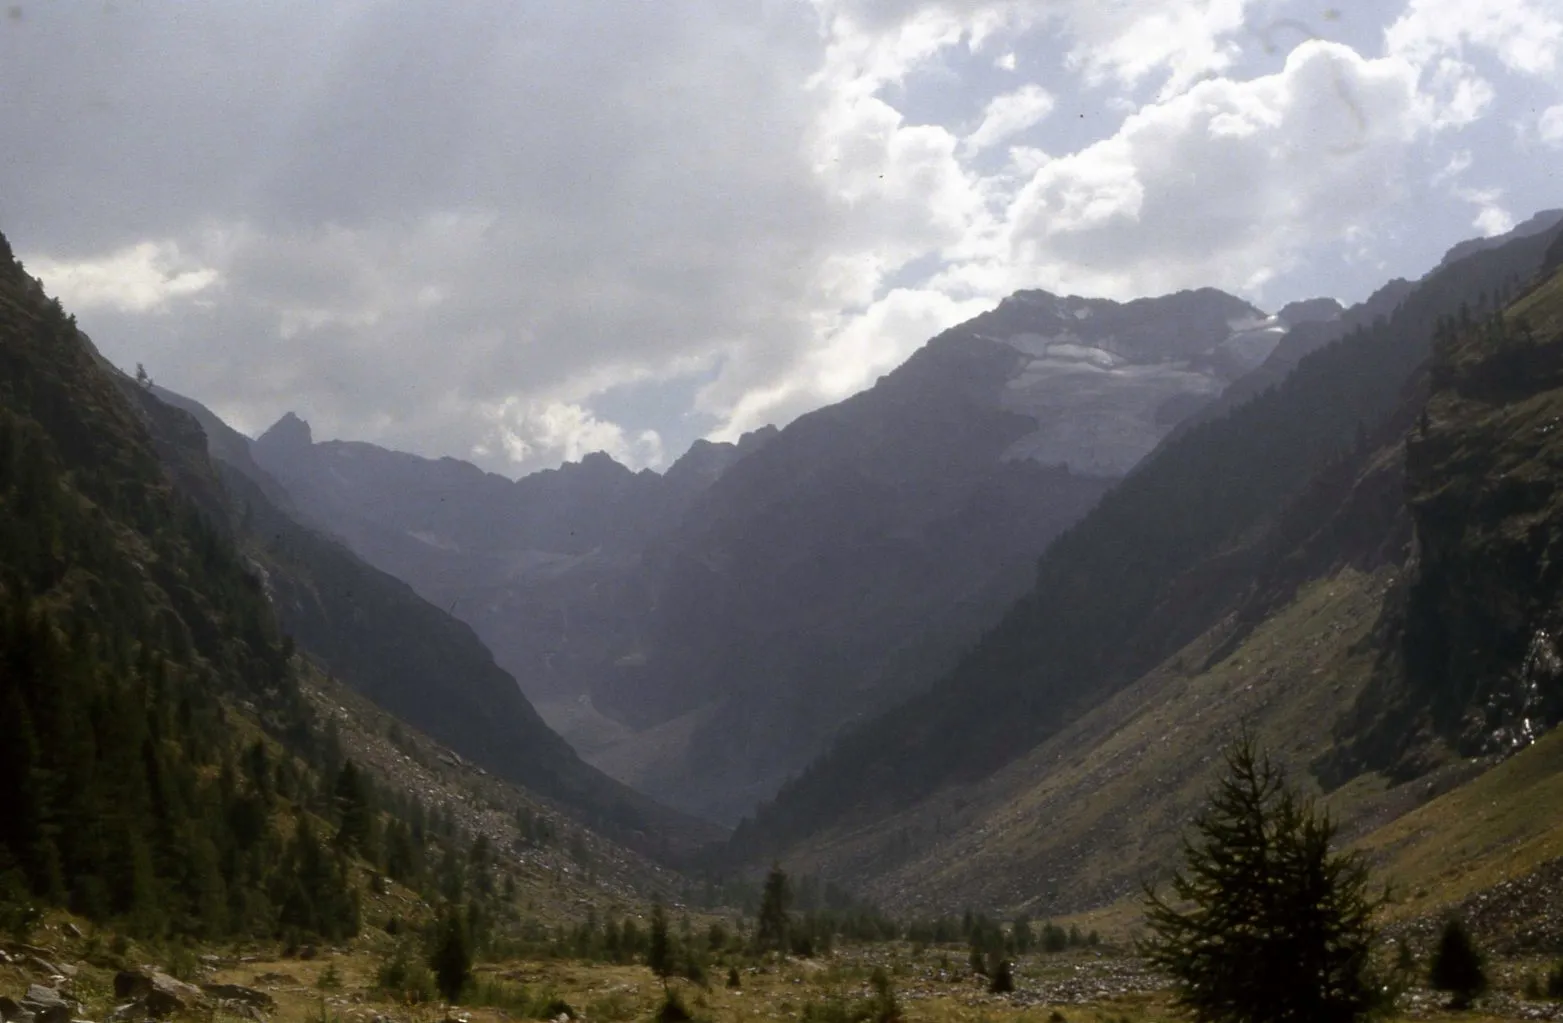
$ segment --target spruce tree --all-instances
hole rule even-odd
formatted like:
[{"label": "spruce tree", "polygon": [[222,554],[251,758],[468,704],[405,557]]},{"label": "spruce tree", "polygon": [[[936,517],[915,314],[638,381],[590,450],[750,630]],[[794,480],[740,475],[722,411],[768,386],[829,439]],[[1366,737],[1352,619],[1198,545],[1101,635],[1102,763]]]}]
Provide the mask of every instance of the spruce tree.
[{"label": "spruce tree", "polygon": [[1483,958],[1459,917],[1451,917],[1446,922],[1430,964],[1429,981],[1434,989],[1450,993],[1453,997],[1452,1005],[1456,1008],[1467,1008],[1474,999],[1486,990],[1488,983]]},{"label": "spruce tree", "polygon": [[659,901],[653,905],[647,956],[647,965],[661,980],[666,991],[668,978],[676,971],[676,964],[670,938],[665,910]]},{"label": "spruce tree", "polygon": [[776,950],[785,953],[788,946],[788,932],[789,928],[788,905],[790,896],[787,875],[779,865],[773,865],[765,881],[756,929],[756,944],[761,951]]},{"label": "spruce tree", "polygon": [[457,1004],[471,977],[472,955],[466,924],[459,909],[449,906],[440,920],[430,961],[438,989],[448,1004]]},{"label": "spruce tree", "polygon": [[1197,839],[1184,841],[1185,869],[1174,874],[1170,899],[1146,886],[1146,917],[1152,936],[1142,947],[1149,962],[1172,977],[1175,1003],[1198,1023],[1334,1023],[1360,1019],[1376,1007],[1381,997],[1369,969],[1369,952],[1374,933],[1371,918],[1380,901],[1367,893],[1367,867],[1359,856],[1330,851],[1336,825],[1291,789],[1282,772],[1245,736],[1226,752],[1226,771],[1193,824]]}]

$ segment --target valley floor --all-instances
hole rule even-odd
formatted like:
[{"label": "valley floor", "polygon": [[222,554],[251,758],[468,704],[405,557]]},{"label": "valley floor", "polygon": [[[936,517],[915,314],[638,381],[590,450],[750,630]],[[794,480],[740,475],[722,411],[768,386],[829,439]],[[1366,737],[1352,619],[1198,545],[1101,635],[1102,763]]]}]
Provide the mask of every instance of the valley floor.
[{"label": "valley floor", "polygon": [[[858,1018],[851,1010],[869,996],[871,974],[877,967],[888,972],[906,1023],[1125,1023],[1176,1019],[1162,981],[1129,955],[1107,948],[1022,957],[1015,970],[1016,992],[994,996],[966,967],[966,949],[958,946],[920,948],[904,943],[849,947],[815,959],[794,959],[739,968],[740,988],[725,987],[725,969],[713,971],[709,988],[679,980],[672,983],[697,1021],[805,1020],[814,1023],[841,1023]],[[662,999],[662,983],[643,966],[619,966],[564,960],[518,960],[479,966],[468,1003],[449,1009],[434,1003],[398,1004],[375,989],[381,957],[365,946],[286,957],[264,953],[188,954],[181,973],[202,985],[237,985],[275,1001],[263,1012],[229,1001],[203,1001],[173,1015],[174,1023],[257,1023],[428,1023],[448,1019],[487,1023],[517,1019],[605,1021],[653,1020]],[[31,984],[51,985],[79,1006],[78,1018],[107,1021],[114,1014],[114,962],[92,941],[52,943],[37,946],[3,943],[5,963],[0,963],[0,993],[20,1000]],[[1563,1018],[1563,1003],[1525,997],[1526,987],[1545,977],[1551,961],[1515,959],[1492,963],[1493,991],[1473,1010],[1457,1012],[1445,1008],[1443,996],[1413,986],[1401,996],[1389,1020],[1527,1020]],[[91,961],[70,962],[81,953]]]}]

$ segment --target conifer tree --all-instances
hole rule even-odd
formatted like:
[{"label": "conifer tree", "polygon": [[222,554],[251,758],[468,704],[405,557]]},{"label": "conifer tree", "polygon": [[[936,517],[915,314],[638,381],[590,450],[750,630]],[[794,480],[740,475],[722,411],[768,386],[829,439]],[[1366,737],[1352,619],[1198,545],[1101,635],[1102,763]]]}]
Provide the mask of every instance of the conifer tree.
[{"label": "conifer tree", "polygon": [[761,951],[774,950],[785,952],[787,948],[789,924],[788,907],[790,896],[787,875],[778,864],[773,866],[768,874],[764,885],[756,928],[756,944]]},{"label": "conifer tree", "polygon": [[1339,1023],[1360,1019],[1377,1006],[1380,996],[1369,971],[1369,949],[1375,932],[1370,919],[1380,901],[1368,895],[1366,866],[1359,856],[1330,851],[1335,825],[1295,793],[1281,772],[1246,735],[1226,752],[1226,770],[1194,824],[1197,840],[1184,839],[1185,869],[1174,874],[1171,899],[1146,886],[1146,916],[1152,936],[1142,948],[1150,962],[1173,978],[1175,1003],[1200,1023]]},{"label": "conifer tree", "polygon": [[1442,930],[1439,943],[1430,963],[1429,979],[1432,988],[1452,994],[1454,1008],[1466,1008],[1487,989],[1488,981],[1482,956],[1460,918],[1450,916]]},{"label": "conifer tree", "polygon": [[457,1004],[471,977],[472,956],[467,927],[460,910],[455,907],[448,907],[439,921],[430,962],[439,991],[449,1004]]},{"label": "conifer tree", "polygon": [[668,978],[676,971],[675,955],[672,948],[667,919],[663,906],[658,902],[653,905],[647,955],[647,965],[661,980],[666,991]]}]

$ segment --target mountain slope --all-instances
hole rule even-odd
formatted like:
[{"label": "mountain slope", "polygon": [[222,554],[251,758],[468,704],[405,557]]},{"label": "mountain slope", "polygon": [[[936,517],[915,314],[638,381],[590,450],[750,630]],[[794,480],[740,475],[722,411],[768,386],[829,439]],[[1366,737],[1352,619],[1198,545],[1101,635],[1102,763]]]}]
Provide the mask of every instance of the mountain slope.
[{"label": "mountain slope", "polygon": [[1437,321],[1523,280],[1541,264],[1551,237],[1531,236],[1512,240],[1432,272],[1386,321],[1376,322],[1306,357],[1283,383],[1221,419],[1202,424],[1159,450],[1042,556],[1034,589],[934,688],[848,736],[734,836],[733,849],[742,857],[767,857],[843,822],[886,818],[944,788],[978,782],[1041,743],[1240,608],[1270,555],[1264,538],[1323,465],[1367,441],[1403,404],[1405,387],[1429,352]]},{"label": "mountain slope", "polygon": [[844,724],[881,710],[929,683],[1031,582],[1031,560],[1179,421],[1264,360],[1297,324],[1334,311],[1312,303],[1286,321],[1208,289],[1125,303],[1023,292],[935,340],[867,392],[734,447],[699,445],[662,477],[631,473],[602,456],[510,483],[448,459],[435,463],[358,444],[314,443],[303,424],[287,417],[254,444],[254,455],[289,491],[305,515],[473,626],[549,715],[599,765],[668,801],[719,819],[734,819],[804,765]]},{"label": "mountain slope", "polygon": [[249,443],[197,403],[169,394],[173,409],[156,397],[134,390],[158,434],[171,435],[183,429],[216,459],[220,478],[215,484],[239,533],[264,571],[267,592],[285,629],[314,661],[373,702],[497,775],[554,799],[604,833],[646,850],[670,853],[714,834],[710,829],[668,811],[585,764],[570,746],[544,723],[516,685],[466,625],[418,596],[407,584],[367,564],[342,545],[305,527],[274,500],[285,493],[248,455]]}]

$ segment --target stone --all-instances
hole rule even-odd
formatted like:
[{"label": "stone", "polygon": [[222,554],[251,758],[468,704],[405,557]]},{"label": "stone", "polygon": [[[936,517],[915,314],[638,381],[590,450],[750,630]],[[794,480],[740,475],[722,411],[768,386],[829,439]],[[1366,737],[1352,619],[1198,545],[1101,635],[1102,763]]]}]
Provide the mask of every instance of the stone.
[{"label": "stone", "polygon": [[73,1007],[55,989],[35,984],[29,986],[27,993],[20,1001],[20,1007],[24,1012],[32,1014],[37,1023],[69,1023],[74,1014]]},{"label": "stone", "polygon": [[216,1000],[235,1002],[252,1006],[268,1011],[274,1011],[277,1005],[271,995],[255,989],[234,984],[222,984],[214,983],[201,985],[201,990],[209,997]]},{"label": "stone", "polygon": [[156,970],[128,970],[117,973],[114,982],[115,998],[131,999],[142,1005],[147,1013],[156,1017],[162,1017],[182,1010],[203,1000],[202,990]]}]

